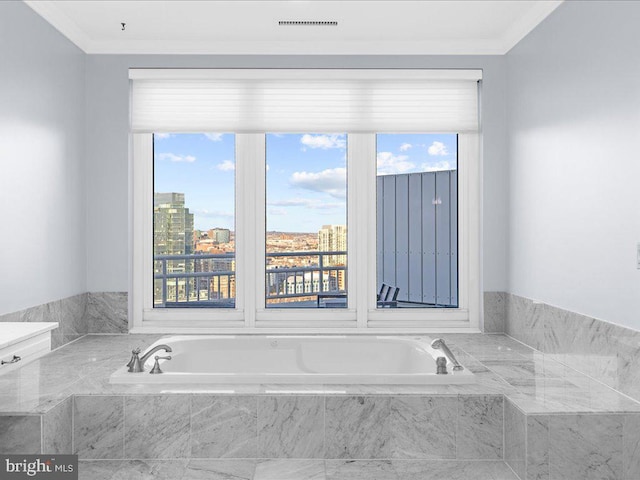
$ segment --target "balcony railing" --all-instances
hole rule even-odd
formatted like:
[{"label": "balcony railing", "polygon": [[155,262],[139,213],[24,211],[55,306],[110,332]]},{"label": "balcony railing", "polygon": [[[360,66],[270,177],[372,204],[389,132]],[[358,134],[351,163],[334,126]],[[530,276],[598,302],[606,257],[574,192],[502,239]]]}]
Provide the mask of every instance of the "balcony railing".
[{"label": "balcony railing", "polygon": [[[304,251],[300,252],[275,252],[266,254],[265,280],[266,286],[265,298],[267,307],[276,308],[296,306],[314,307],[325,306],[342,302],[346,308],[346,251]],[[154,256],[154,307],[159,308],[181,307],[230,308],[235,307],[235,252],[221,254],[161,255]],[[310,265],[303,266],[299,265],[300,261],[307,261]]]}]

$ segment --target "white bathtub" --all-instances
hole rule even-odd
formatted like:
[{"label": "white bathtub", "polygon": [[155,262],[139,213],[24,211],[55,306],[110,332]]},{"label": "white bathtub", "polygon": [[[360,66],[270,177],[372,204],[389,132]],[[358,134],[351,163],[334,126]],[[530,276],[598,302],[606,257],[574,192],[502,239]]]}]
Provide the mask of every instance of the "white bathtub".
[{"label": "white bathtub", "polygon": [[[159,344],[165,344],[173,348],[170,354],[160,351],[151,356],[145,364],[145,371],[140,373],[129,373],[124,365],[110,376],[110,383],[143,384],[415,384],[421,385],[438,384],[460,384],[475,383],[474,375],[466,369],[454,372],[451,363],[447,364],[448,375],[436,374],[435,358],[443,355],[441,351],[430,348],[431,338],[424,337],[360,336],[356,335],[338,336],[286,336],[282,335],[232,336],[195,335],[191,336],[171,336],[160,339],[145,351]],[[172,360],[160,360],[163,374],[150,374],[155,355],[171,355]]]}]

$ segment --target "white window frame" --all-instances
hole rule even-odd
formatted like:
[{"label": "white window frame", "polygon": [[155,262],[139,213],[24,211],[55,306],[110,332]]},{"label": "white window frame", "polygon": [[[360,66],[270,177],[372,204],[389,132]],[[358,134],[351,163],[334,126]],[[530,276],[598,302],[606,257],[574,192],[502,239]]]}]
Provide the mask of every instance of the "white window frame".
[{"label": "white window frame", "polygon": [[[221,309],[153,309],[153,272],[153,183],[152,134],[132,134],[131,177],[132,216],[131,294],[132,333],[292,333],[421,333],[455,331],[478,331],[481,319],[480,270],[480,174],[479,135],[475,133],[458,134],[459,274],[459,308],[376,309],[376,208],[366,208],[376,204],[376,133],[347,134],[348,224],[348,303],[346,309],[289,309],[265,308],[265,134],[252,134],[236,134],[236,307]],[[356,214],[364,209],[366,215]]]}]

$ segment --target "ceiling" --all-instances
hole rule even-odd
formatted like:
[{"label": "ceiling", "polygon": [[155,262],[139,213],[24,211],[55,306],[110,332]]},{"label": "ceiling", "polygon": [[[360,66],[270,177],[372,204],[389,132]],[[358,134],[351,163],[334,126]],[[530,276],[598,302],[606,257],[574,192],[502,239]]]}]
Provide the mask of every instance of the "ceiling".
[{"label": "ceiling", "polygon": [[[91,54],[500,54],[506,53],[560,4],[561,0],[528,1],[524,0],[447,0],[288,0],[204,0],[196,1],[184,0],[162,1],[142,0],[44,1],[24,0],[28,5],[84,51]],[[280,26],[278,21],[312,21],[337,22],[337,26]]]}]

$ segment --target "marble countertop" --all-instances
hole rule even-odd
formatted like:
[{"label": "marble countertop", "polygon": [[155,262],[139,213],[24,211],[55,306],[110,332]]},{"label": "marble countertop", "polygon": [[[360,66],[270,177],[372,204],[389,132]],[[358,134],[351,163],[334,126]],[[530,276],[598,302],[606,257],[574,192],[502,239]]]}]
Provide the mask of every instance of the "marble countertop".
[{"label": "marble countertop", "polygon": [[54,329],[58,327],[58,322],[0,322],[0,349],[10,346],[40,334]]},{"label": "marble countertop", "polygon": [[71,395],[209,394],[214,395],[505,395],[526,414],[575,413],[611,413],[640,412],[639,403],[601,383],[574,370],[504,335],[464,334],[442,334],[462,364],[476,375],[478,383],[470,385],[264,385],[117,385],[109,383],[109,377],[118,367],[127,363],[131,350],[137,346],[145,348],[158,339],[161,335],[88,335],[0,378],[0,414],[25,414],[44,413]]}]

